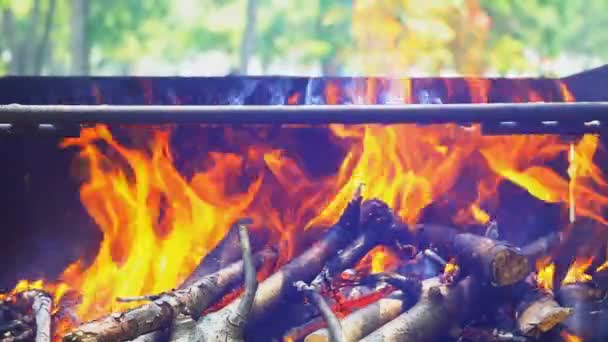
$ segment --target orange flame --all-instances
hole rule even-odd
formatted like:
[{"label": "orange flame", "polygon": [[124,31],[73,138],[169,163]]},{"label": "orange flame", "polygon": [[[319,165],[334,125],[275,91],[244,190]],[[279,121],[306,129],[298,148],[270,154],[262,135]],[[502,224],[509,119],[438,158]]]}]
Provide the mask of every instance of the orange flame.
[{"label": "orange flame", "polygon": [[54,305],[60,302],[63,297],[70,289],[68,285],[64,283],[60,283],[56,284],[46,282],[43,280],[30,281],[26,280],[20,280],[10,292],[6,293],[0,293],[0,301],[8,300],[18,294],[24,292],[32,290],[43,290],[48,293],[52,297]]},{"label": "orange flame", "polygon": [[[83,157],[88,161],[89,179],[81,188],[81,200],[104,234],[95,262],[82,272],[65,273],[63,279],[73,287],[80,289],[83,300],[77,311],[81,319],[91,319],[109,310],[117,297],[158,293],[174,287],[188,275],[200,258],[218,243],[227,229],[251,202],[260,185],[261,177],[254,180],[246,193],[223,198],[218,190],[223,188],[230,177],[230,170],[239,170],[242,164],[242,158],[236,155],[227,154],[223,155],[212,154],[213,165],[207,172],[197,174],[188,182],[173,166],[173,158],[169,149],[169,134],[165,131],[155,131],[149,155],[139,150],[125,148],[116,141],[104,125],[82,130],[81,137],[65,139],[62,147],[79,146]],[[111,148],[110,152],[105,153],[93,143],[103,142]],[[208,191],[210,183],[215,185],[215,191]],[[125,165],[116,164],[121,160]],[[192,239],[199,235],[202,239]]]},{"label": "orange flame", "polygon": [[360,260],[355,269],[362,272],[379,273],[391,270],[398,266],[400,261],[399,257],[392,253],[390,250],[383,246],[377,246],[371,250]]},{"label": "orange flame", "polygon": [[547,256],[540,259],[536,262],[537,275],[536,280],[538,288],[550,291],[554,290],[553,289],[553,284],[555,272],[555,264],[551,261],[551,257]]},{"label": "orange flame", "polygon": [[583,342],[583,339],[580,337],[576,335],[569,333],[565,331],[563,331],[560,333],[562,337],[564,342]]},{"label": "orange flame", "polygon": [[589,257],[587,258],[576,258],[575,260],[569,268],[567,273],[562,282],[562,285],[570,284],[580,282],[587,282],[591,280],[592,276],[586,273],[593,261],[593,257]]}]

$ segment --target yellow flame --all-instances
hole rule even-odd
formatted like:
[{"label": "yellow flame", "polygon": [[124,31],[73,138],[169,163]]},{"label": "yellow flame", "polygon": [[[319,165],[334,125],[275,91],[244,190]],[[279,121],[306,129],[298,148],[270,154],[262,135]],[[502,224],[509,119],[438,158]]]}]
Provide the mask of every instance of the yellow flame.
[{"label": "yellow flame", "polygon": [[562,282],[562,285],[570,284],[580,282],[587,282],[591,280],[592,276],[586,273],[593,261],[593,257],[589,257],[587,258],[576,258],[575,260],[569,268],[567,273]]},{"label": "yellow flame", "polygon": [[576,335],[569,333],[565,331],[560,332],[563,339],[563,342],[583,342],[583,339],[580,337]]},{"label": "yellow flame", "polygon": [[537,274],[537,286],[542,289],[549,290],[553,290],[553,284],[555,273],[555,264],[552,262],[550,257],[545,257],[538,260],[536,264]]}]

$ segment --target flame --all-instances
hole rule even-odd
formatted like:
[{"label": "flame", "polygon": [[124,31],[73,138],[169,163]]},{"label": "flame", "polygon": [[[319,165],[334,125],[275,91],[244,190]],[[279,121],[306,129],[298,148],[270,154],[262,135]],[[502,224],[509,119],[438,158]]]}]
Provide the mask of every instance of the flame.
[{"label": "flame", "polygon": [[551,261],[551,257],[547,256],[539,259],[536,263],[537,275],[536,280],[538,288],[550,291],[554,290],[553,289],[553,284],[555,272],[555,264]]},{"label": "flame", "polygon": [[567,332],[567,331],[563,331],[560,333],[562,337],[564,342],[583,342],[583,339],[580,337],[576,335]]},{"label": "flame", "polygon": [[9,300],[20,293],[32,290],[42,290],[48,293],[51,297],[55,305],[60,302],[63,297],[70,289],[68,285],[64,283],[57,283],[57,284],[46,282],[40,279],[35,281],[22,280],[18,281],[18,282],[12,290],[6,293],[0,293],[0,301]]},{"label": "flame", "polygon": [[586,273],[593,261],[593,257],[589,257],[587,258],[576,258],[574,262],[570,266],[567,273],[562,282],[562,285],[570,284],[580,282],[587,282],[591,280],[592,276]]},{"label": "flame", "polygon": [[[78,314],[81,319],[91,319],[118,306],[113,305],[116,297],[157,293],[173,288],[183,280],[202,257],[217,244],[230,226],[251,202],[260,185],[261,177],[254,180],[245,194],[221,197],[220,188],[227,187],[232,175],[230,170],[240,170],[243,161],[241,156],[229,154],[210,154],[214,165],[206,172],[196,174],[189,182],[173,167],[173,158],[169,149],[169,136],[166,131],[156,130],[152,138],[150,153],[124,147],[117,142],[105,126],[83,129],[81,137],[65,139],[62,147],[76,146],[81,148],[81,157],[88,161],[89,179],[81,187],[81,201],[104,234],[96,259],[87,269],[80,272],[64,273],[63,280],[75,288],[81,289],[82,303],[78,308]],[[110,149],[106,153],[94,143],[105,143]],[[208,190],[213,183],[215,191]]]},{"label": "flame", "polygon": [[356,271],[367,273],[379,273],[391,270],[398,266],[400,261],[399,257],[383,246],[377,246],[368,252],[359,262],[355,267]]}]

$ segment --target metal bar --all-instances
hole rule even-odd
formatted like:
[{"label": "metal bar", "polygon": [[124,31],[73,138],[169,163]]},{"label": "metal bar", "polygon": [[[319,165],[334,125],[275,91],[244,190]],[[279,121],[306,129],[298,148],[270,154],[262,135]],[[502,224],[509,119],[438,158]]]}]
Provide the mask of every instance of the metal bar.
[{"label": "metal bar", "polygon": [[140,106],[108,105],[0,105],[0,124],[30,125],[51,124],[65,125],[98,123],[121,124],[205,123],[246,124],[316,124],[339,123],[349,124],[366,123],[490,123],[513,122],[536,122],[551,121],[563,123],[568,122],[584,123],[593,121],[608,122],[608,102],[580,102],[578,103],[502,103],[482,104],[380,105],[294,105],[272,106]]}]

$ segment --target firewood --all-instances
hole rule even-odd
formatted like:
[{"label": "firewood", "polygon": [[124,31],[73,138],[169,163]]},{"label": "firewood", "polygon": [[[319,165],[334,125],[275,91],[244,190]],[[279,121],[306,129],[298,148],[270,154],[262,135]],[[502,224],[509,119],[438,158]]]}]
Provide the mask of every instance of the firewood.
[{"label": "firewood", "polygon": [[[244,260],[230,264],[230,265],[201,279],[194,284],[186,288],[173,291],[152,302],[126,312],[113,314],[109,316],[83,324],[77,329],[64,336],[64,342],[110,342],[130,340],[144,334],[169,327],[179,314],[188,314],[197,319],[202,312],[218,300],[243,279]],[[266,263],[272,263],[277,257],[276,252],[271,249],[265,249],[255,254],[254,259],[256,267]]]},{"label": "firewood", "polygon": [[495,286],[502,286],[511,285],[525,278],[531,272],[527,257],[517,248],[513,247],[504,242],[469,233],[459,233],[456,229],[444,226],[428,224],[421,224],[416,226],[417,237],[420,242],[419,246],[432,246],[438,248],[443,255],[452,255],[457,257],[457,262],[466,274],[478,274]]},{"label": "firewood", "polygon": [[[315,287],[320,287],[333,279],[346,269],[353,266],[372,249],[378,245],[395,243],[399,236],[406,236],[407,228],[392,212],[386,203],[376,200],[372,200],[367,202],[362,208],[361,216],[366,223],[359,227],[362,233],[336,256],[330,260],[317,277],[312,281],[311,285]],[[378,217],[373,220],[368,220],[364,217]]]},{"label": "firewood", "polygon": [[510,331],[504,331],[493,328],[465,327],[461,333],[459,338],[456,342],[526,342],[530,341],[527,337],[521,336],[514,333]]},{"label": "firewood", "polygon": [[577,283],[562,285],[557,294],[558,300],[562,305],[573,308],[573,314],[562,323],[568,331],[580,337],[585,341],[605,341],[608,337],[608,325],[604,324],[608,319],[608,296],[606,291],[598,287],[591,281],[586,283]]},{"label": "firewood", "polygon": [[[407,308],[402,291],[396,291],[387,297],[379,300],[361,309],[355,311],[345,317],[341,321],[342,331],[346,342],[355,342],[366,336],[377,329],[381,326],[395,318]],[[329,342],[329,333],[327,329],[320,329],[306,336],[303,342]]]},{"label": "firewood", "polygon": [[35,342],[50,342],[52,337],[51,332],[51,323],[52,299],[48,293],[38,290],[31,290],[23,293],[24,298],[32,302],[31,306],[35,319],[36,327]]},{"label": "firewood", "polygon": [[204,331],[202,336],[198,340],[211,342],[212,341],[237,341],[244,342],[244,329],[253,304],[258,285],[255,266],[251,254],[251,248],[248,233],[245,225],[239,225],[239,234],[243,256],[245,279],[244,292],[240,300],[237,305],[229,310],[222,310],[222,315],[208,315],[209,319],[215,320],[214,325],[222,327],[222,330],[212,331]]},{"label": "firewood", "polygon": [[521,248],[522,254],[528,257],[532,265],[537,260],[544,256],[548,255],[553,248],[560,244],[563,239],[563,233],[559,232],[554,232],[547,235],[543,236]]},{"label": "firewood", "polygon": [[572,313],[572,309],[560,306],[554,298],[552,293],[539,289],[528,283],[522,282],[513,291],[520,296],[516,310],[517,326],[519,332],[525,336],[538,337],[542,334],[547,332],[568,318]]},{"label": "firewood", "polygon": [[364,342],[389,342],[394,341],[423,342],[432,341],[445,334],[450,327],[467,319],[472,315],[475,303],[481,298],[481,292],[477,287],[480,283],[469,276],[455,284],[449,286],[441,283],[439,276],[423,281],[421,298],[413,307],[369,335],[359,341]]},{"label": "firewood", "polygon": [[304,292],[305,296],[315,305],[323,317],[327,325],[327,329],[329,338],[329,342],[345,342],[345,338],[341,326],[340,321],[332,311],[321,294],[313,287],[306,285],[304,282],[300,281],[294,284],[299,291]]},{"label": "firewood", "polygon": [[[321,270],[328,259],[335,255],[336,251],[349,244],[359,233],[357,222],[361,219],[358,209],[361,201],[360,197],[351,201],[345,210],[338,223],[329,229],[324,237],[307,250],[293,259],[269,277],[260,283],[252,308],[249,324],[261,319],[272,312],[279,306],[283,299],[290,297],[297,293],[292,284],[297,281],[311,281]],[[192,337],[192,341],[208,341],[206,337],[218,336],[225,328],[226,323],[218,318],[235,309],[243,299],[235,300],[222,309],[206,316],[198,322]],[[378,217],[363,218],[367,220],[374,220]],[[371,205],[369,200],[363,206]]]},{"label": "firewood", "polygon": [[[385,282],[400,289],[399,291],[395,291],[388,296],[377,301],[361,309],[355,311],[345,317],[340,321],[345,342],[355,342],[361,339],[396,317],[416,302],[422,290],[422,285],[420,281],[400,275],[380,273],[371,275],[363,282],[374,281],[379,284]],[[329,331],[326,329],[320,329],[306,336],[304,342],[329,342]]]}]

